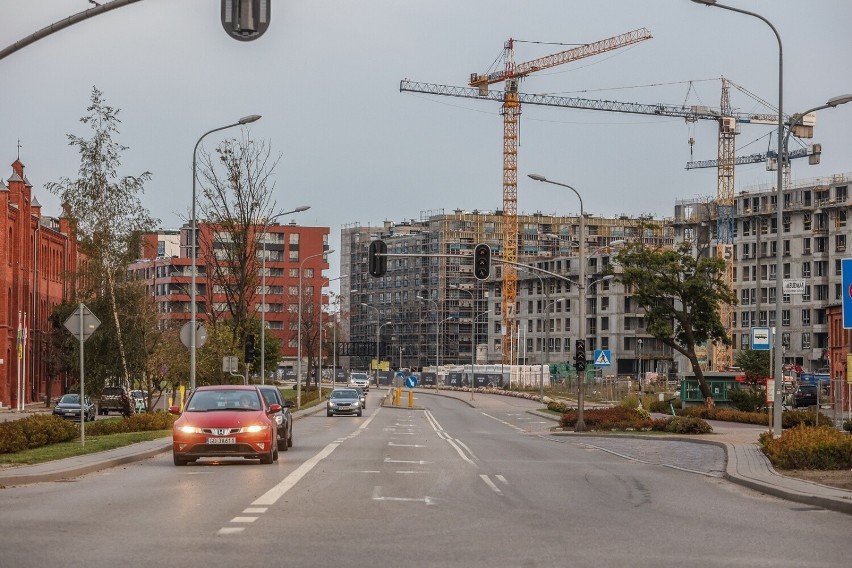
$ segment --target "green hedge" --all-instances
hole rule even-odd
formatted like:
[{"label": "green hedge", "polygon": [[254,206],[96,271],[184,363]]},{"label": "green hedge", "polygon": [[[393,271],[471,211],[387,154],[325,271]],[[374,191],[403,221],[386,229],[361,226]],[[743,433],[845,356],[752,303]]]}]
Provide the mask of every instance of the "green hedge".
[{"label": "green hedge", "polygon": [[0,453],[12,453],[56,443],[71,441],[79,435],[77,424],[52,415],[36,414],[23,419],[0,422]]},{"label": "green hedge", "polygon": [[[79,423],[46,414],[36,414],[23,419],[0,422],[0,453],[12,453],[57,443],[71,441],[79,436]],[[133,414],[129,417],[100,420],[86,425],[86,433],[93,436],[144,431],[170,430],[177,416],[163,412]]]},{"label": "green hedge", "polygon": [[[712,427],[700,418],[684,417],[674,417],[653,419],[642,409],[620,406],[608,408],[599,408],[584,410],[584,423],[589,431],[655,431],[686,434],[702,434],[712,432]],[[564,428],[569,429],[576,427],[577,411],[572,409],[563,414],[559,424]]]},{"label": "green hedge", "polygon": [[811,470],[839,470],[852,468],[852,436],[827,426],[811,427],[801,425],[782,432],[781,437],[775,439],[770,432],[761,433],[759,440],[762,449],[776,468],[787,470],[796,469]]}]

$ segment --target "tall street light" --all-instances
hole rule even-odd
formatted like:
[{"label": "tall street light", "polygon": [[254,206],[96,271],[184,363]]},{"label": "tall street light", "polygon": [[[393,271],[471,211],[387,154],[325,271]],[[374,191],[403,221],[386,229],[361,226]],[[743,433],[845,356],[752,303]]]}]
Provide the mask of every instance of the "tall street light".
[{"label": "tall street light", "polygon": [[544,385],[543,381],[544,377],[544,365],[548,366],[548,372],[550,368],[549,324],[550,318],[552,312],[552,308],[558,303],[563,302],[564,298],[557,298],[547,303],[545,314],[545,344],[544,349],[545,353],[544,364],[542,366],[541,381],[540,396],[543,402],[544,394]]},{"label": "tall street light", "polygon": [[[582,197],[576,189],[569,185],[549,180],[544,176],[536,174],[527,175],[533,180],[560,186],[570,189],[578,198],[580,203],[579,236],[579,270],[578,274],[579,286],[579,306],[578,310],[579,318],[579,324],[578,337],[583,340],[585,346],[586,324],[586,253],[587,241],[585,233],[585,216]],[[580,432],[585,431],[584,413],[584,393],[582,377],[578,376],[578,410],[575,431]]]},{"label": "tall street light", "polygon": [[333,249],[305,257],[299,264],[299,272],[298,291],[299,295],[298,306],[297,327],[298,331],[297,336],[297,386],[296,409],[300,408],[301,404],[301,371],[302,349],[302,305],[303,301],[302,282],[303,267],[304,263],[310,259],[331,254],[335,252]]},{"label": "tall street light", "polygon": [[433,303],[435,307],[436,335],[436,365],[435,369],[436,377],[436,390],[439,390],[439,358],[440,354],[439,349],[439,331],[440,327],[438,302],[429,298],[426,298],[419,295],[415,297],[419,300]]},{"label": "tall street light", "polygon": [[[360,305],[369,309],[375,310],[376,314],[376,325],[378,328],[380,321],[380,313],[379,309],[369,304],[362,302]],[[376,387],[378,388],[379,384],[378,383],[378,368],[376,368],[375,373],[375,377]],[[377,346],[377,362],[378,360],[378,344]],[[367,333],[365,328],[364,333],[366,337]],[[378,337],[377,339],[377,345],[378,343]],[[377,332],[378,335],[378,329]]]},{"label": "tall street light", "polygon": [[197,254],[197,229],[196,206],[197,158],[197,149],[203,139],[209,134],[230,128],[251,123],[260,119],[261,115],[250,115],[239,119],[237,122],[207,131],[198,140],[194,147],[192,167],[193,171],[192,188],[191,221],[191,288],[191,314],[190,353],[190,391],[194,390],[196,381],[197,319],[196,290]]},{"label": "tall street light", "polygon": [[[775,346],[775,362],[774,373],[776,378],[775,382],[773,412],[773,437],[780,437],[782,432],[782,406],[780,402],[783,395],[783,369],[781,333],[776,333]],[[830,98],[826,103],[810,109],[802,113],[793,114],[790,119],[790,124],[784,137],[783,152],[779,150],[778,172],[782,172],[782,168],[789,165],[788,151],[790,134],[801,121],[809,114],[823,109],[832,108],[852,101],[852,93]],[[784,289],[780,288],[776,292],[776,301],[779,308],[776,312],[776,326],[780,325],[780,316],[781,296],[777,295]],[[782,266],[781,244],[778,244],[778,267]],[[779,220],[778,229],[778,234],[781,235],[781,225]],[[778,200],[780,209],[781,193],[779,192]],[[778,281],[782,282],[779,274]]]},{"label": "tall street light", "polygon": [[471,400],[473,400],[473,378],[475,363],[475,355],[476,347],[475,340],[476,336],[475,331],[475,319],[473,315],[475,312],[475,297],[473,292],[456,285],[451,285],[450,288],[469,294],[471,298],[471,314],[472,318],[471,325]]},{"label": "tall street light", "polygon": [[308,210],[311,206],[300,206],[293,210],[280,213],[267,220],[264,226],[262,238],[262,272],[261,295],[261,328],[260,351],[260,364],[261,384],[265,384],[265,315],[267,307],[266,304],[266,233],[270,224],[275,220],[283,216]]},{"label": "tall street light", "polygon": [[380,387],[379,386],[378,374],[379,372],[380,350],[380,343],[381,329],[388,325],[394,326],[393,322],[388,321],[379,325],[379,321],[377,319],[376,334],[376,361],[375,376],[376,388]]}]

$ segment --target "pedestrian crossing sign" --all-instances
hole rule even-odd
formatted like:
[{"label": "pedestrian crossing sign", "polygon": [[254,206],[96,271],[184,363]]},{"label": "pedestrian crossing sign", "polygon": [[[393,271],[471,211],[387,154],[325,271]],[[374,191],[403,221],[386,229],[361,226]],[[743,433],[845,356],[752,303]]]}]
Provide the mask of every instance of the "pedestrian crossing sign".
[{"label": "pedestrian crossing sign", "polygon": [[594,355],[594,367],[606,367],[611,366],[611,350],[595,350]]}]

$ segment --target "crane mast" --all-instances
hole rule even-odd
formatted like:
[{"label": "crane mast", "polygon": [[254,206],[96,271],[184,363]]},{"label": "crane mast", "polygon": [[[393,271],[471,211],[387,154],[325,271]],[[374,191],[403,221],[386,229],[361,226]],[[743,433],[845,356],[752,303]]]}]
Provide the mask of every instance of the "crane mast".
[{"label": "crane mast", "polygon": [[[490,74],[471,74],[469,85],[477,89],[479,96],[488,95],[488,85],[501,81],[505,82],[502,100],[501,114],[503,118],[503,174],[502,178],[503,212],[503,256],[508,263],[504,266],[502,292],[503,297],[502,320],[504,341],[501,346],[503,363],[511,363],[517,352],[517,322],[516,313],[517,291],[517,272],[513,264],[518,262],[517,189],[517,159],[519,140],[519,121],[521,113],[521,102],[518,90],[520,80],[532,73],[639,42],[652,37],[648,29],[642,28],[630,32],[522,63],[516,65],[514,54],[514,40],[510,38],[504,45],[504,67],[502,71]],[[585,329],[585,322],[580,322],[580,329]]]},{"label": "crane mast", "polygon": [[[733,289],[734,273],[733,250],[734,220],[735,166],[735,137],[737,133],[737,123],[732,114],[727,81],[723,76],[720,108],[721,114],[719,121],[717,184],[717,240],[716,255],[724,260],[723,281],[729,288]],[[727,370],[732,366],[733,360],[731,346],[718,341],[713,347],[713,370]],[[720,320],[729,339],[733,331],[733,306],[723,302],[720,306]]]}]

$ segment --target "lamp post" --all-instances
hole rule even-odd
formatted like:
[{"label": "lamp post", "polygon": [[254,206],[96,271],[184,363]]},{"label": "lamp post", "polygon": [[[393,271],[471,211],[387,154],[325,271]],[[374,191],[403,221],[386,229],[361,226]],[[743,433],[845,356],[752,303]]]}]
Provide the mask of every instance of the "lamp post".
[{"label": "lamp post", "polygon": [[[475,360],[475,326],[472,320],[471,327],[471,383],[472,385]],[[475,297],[473,292],[456,285],[451,285],[450,288],[469,294],[471,298],[471,314],[473,314],[475,310]]]},{"label": "lamp post", "polygon": [[203,139],[209,134],[230,128],[251,123],[260,119],[261,115],[250,115],[239,119],[237,122],[207,131],[199,138],[194,147],[192,167],[193,172],[192,187],[191,222],[191,248],[191,314],[190,353],[190,391],[194,390],[196,381],[197,319],[196,288],[197,256],[197,229],[196,206],[197,156],[197,149]]},{"label": "lamp post", "polygon": [[262,272],[261,295],[261,329],[260,352],[260,364],[261,384],[265,384],[265,315],[267,307],[266,304],[266,233],[271,222],[282,216],[300,212],[310,209],[310,206],[300,206],[293,210],[277,214],[265,222],[262,238]]},{"label": "lamp post", "polygon": [[375,376],[376,388],[380,387],[378,378],[380,355],[380,341],[381,329],[385,326],[389,325],[394,326],[393,322],[388,321],[379,325],[377,318],[376,339],[376,361]]},{"label": "lamp post", "polygon": [[302,302],[303,304],[302,281],[303,265],[309,259],[334,253],[335,251],[332,249],[305,257],[299,264],[299,276],[298,291],[299,295],[298,306],[297,327],[298,331],[297,336],[297,387],[296,408],[299,409],[301,405],[301,371],[302,349]]},{"label": "lamp post", "polygon": [[[537,174],[529,174],[530,178],[536,181],[553,184],[570,189],[578,198],[580,203],[579,236],[580,243],[579,250],[579,270],[578,274],[579,286],[579,306],[578,310],[579,318],[578,338],[582,338],[585,346],[586,324],[586,249],[587,245],[585,233],[585,217],[582,197],[578,191],[570,185],[549,180],[545,177]],[[585,424],[583,415],[584,407],[584,393],[582,377],[578,376],[578,410],[575,431],[580,432],[585,431]]]},{"label": "lamp post", "polygon": [[552,309],[556,304],[562,302],[565,298],[557,298],[547,303],[545,314],[545,344],[544,348],[545,356],[542,366],[540,393],[542,401],[544,397],[544,387],[543,383],[544,375],[544,365],[547,365],[549,371],[550,356],[549,337],[549,322]]},{"label": "lamp post", "polygon": [[[369,304],[363,302],[359,305],[376,311],[376,326],[379,326],[380,320],[380,313],[379,309]],[[375,376],[376,386],[378,389],[378,369],[376,368]],[[377,344],[377,366],[378,368],[378,348]],[[367,330],[365,328],[365,336],[367,335],[366,332]],[[378,343],[378,337],[376,342]],[[377,332],[378,335],[378,329]]]},{"label": "lamp post", "polygon": [[418,295],[416,298],[421,301],[432,302],[435,306],[436,328],[436,365],[435,369],[436,377],[436,391],[439,390],[439,358],[440,354],[439,349],[439,331],[440,327],[438,302],[429,298],[426,298]]}]

